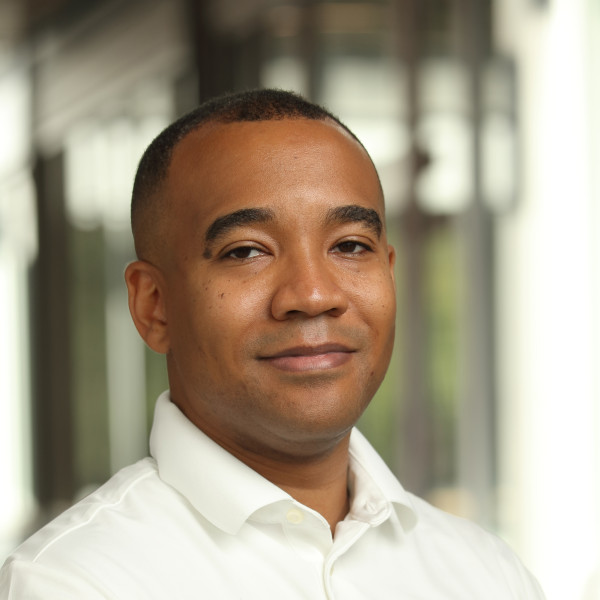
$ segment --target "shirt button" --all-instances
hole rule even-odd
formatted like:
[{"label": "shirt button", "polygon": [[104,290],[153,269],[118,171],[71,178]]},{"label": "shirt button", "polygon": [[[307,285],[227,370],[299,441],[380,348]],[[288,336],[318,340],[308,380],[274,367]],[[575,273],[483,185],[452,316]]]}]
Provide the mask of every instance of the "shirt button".
[{"label": "shirt button", "polygon": [[304,514],[300,510],[296,508],[292,508],[287,512],[286,517],[287,521],[292,524],[296,525],[301,523],[304,519]]}]

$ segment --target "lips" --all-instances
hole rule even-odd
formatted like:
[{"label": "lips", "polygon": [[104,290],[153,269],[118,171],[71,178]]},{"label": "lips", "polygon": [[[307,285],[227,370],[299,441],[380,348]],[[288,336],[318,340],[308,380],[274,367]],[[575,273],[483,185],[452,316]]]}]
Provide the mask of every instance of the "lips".
[{"label": "lips", "polygon": [[298,346],[287,348],[281,351],[259,358],[274,367],[283,371],[294,372],[302,372],[332,369],[343,365],[350,360],[355,350],[342,344],[332,343],[327,343],[313,346]]}]

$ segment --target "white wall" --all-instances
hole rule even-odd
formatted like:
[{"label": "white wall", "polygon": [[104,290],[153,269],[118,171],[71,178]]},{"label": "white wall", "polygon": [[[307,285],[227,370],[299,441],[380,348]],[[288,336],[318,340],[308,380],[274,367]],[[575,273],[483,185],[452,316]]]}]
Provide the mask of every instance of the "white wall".
[{"label": "white wall", "polygon": [[500,443],[503,488],[502,519],[504,531],[541,582],[550,600],[599,598],[584,592],[600,563],[600,439],[598,390],[600,295],[598,198],[594,195],[593,139],[594,135],[591,58],[592,3],[585,0],[550,0],[545,11],[524,0],[500,0],[498,12],[500,46],[516,58],[519,76],[519,109],[521,141],[521,191],[517,210],[502,218],[499,237],[500,383],[501,428]]},{"label": "white wall", "polygon": [[31,491],[29,418],[30,401],[29,384],[28,306],[26,287],[28,268],[37,251],[36,227],[33,182],[26,167],[29,149],[27,141],[29,129],[28,111],[30,92],[26,70],[19,60],[0,62],[0,175],[0,314],[3,320],[0,329],[0,563],[22,534],[22,528],[33,513],[33,500]]}]

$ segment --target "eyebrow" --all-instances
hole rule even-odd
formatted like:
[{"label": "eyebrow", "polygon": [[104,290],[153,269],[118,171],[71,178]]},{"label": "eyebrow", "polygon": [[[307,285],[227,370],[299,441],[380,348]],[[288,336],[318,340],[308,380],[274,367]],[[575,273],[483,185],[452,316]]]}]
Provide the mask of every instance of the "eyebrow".
[{"label": "eyebrow", "polygon": [[361,223],[371,230],[380,238],[383,228],[382,220],[376,210],[357,205],[347,205],[334,208],[328,211],[327,220],[328,223]]},{"label": "eyebrow", "polygon": [[[270,208],[249,208],[238,210],[215,219],[205,232],[205,245],[204,258],[211,258],[211,244],[233,229],[249,224],[272,222],[275,218],[275,214]],[[346,205],[329,209],[326,219],[327,224],[361,223],[374,232],[380,238],[383,227],[381,219],[376,210],[357,205]]]},{"label": "eyebrow", "polygon": [[203,255],[208,258],[211,254],[210,249],[210,245],[216,240],[231,230],[252,223],[266,223],[274,220],[275,215],[272,210],[265,208],[248,208],[238,210],[218,218],[209,226],[205,234],[205,239],[206,249]]}]

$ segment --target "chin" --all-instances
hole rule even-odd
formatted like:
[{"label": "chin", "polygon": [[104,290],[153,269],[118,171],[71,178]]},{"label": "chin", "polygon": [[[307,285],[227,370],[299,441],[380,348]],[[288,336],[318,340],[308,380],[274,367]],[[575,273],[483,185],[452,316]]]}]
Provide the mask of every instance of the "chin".
[{"label": "chin", "polygon": [[283,452],[288,452],[297,457],[306,457],[325,454],[334,450],[349,434],[362,412],[362,410],[355,418],[337,419],[324,419],[322,413],[317,419],[313,414],[313,418],[308,417],[301,421],[297,420],[269,428],[269,434],[260,440]]}]

